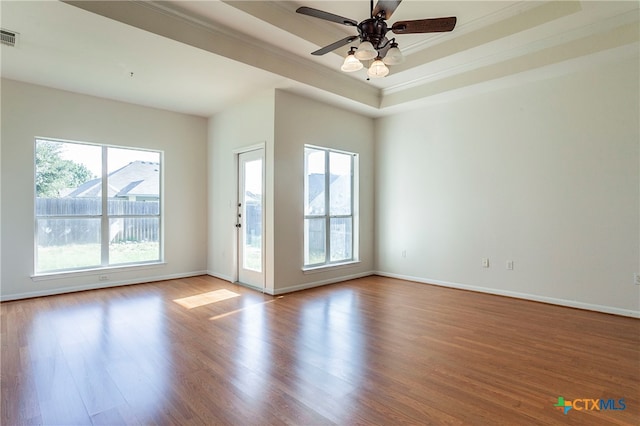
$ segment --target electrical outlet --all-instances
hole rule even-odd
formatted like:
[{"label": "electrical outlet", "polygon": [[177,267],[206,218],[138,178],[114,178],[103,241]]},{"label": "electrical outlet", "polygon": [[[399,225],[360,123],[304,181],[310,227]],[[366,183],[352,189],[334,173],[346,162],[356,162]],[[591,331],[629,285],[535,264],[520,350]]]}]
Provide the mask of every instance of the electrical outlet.
[{"label": "electrical outlet", "polygon": [[635,285],[640,285],[640,274],[638,273],[634,273],[634,281]]},{"label": "electrical outlet", "polygon": [[487,258],[483,258],[482,261],[482,266],[485,268],[489,268],[489,259]]},{"label": "electrical outlet", "polygon": [[511,260],[510,260],[506,262],[506,269],[509,270],[513,270],[514,268],[514,262]]},{"label": "electrical outlet", "polygon": [[402,253],[402,258],[406,258],[406,250],[403,250]]},{"label": "electrical outlet", "polygon": [[108,279],[109,279],[107,275],[100,275],[99,277],[99,281],[108,281]]}]

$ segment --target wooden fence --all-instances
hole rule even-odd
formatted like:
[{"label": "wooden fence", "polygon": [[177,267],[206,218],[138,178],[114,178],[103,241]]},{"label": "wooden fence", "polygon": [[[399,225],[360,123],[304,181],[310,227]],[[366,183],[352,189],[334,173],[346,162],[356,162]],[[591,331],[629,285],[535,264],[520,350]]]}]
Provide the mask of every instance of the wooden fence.
[{"label": "wooden fence", "polygon": [[[38,246],[55,246],[73,244],[88,244],[100,242],[101,228],[101,218],[92,217],[101,215],[102,206],[100,198],[37,198],[36,203],[36,212],[38,231]],[[109,199],[107,205],[109,220],[109,239],[110,243],[131,242],[159,242],[160,221],[159,216],[160,209],[159,201],[131,201],[119,199]]]}]

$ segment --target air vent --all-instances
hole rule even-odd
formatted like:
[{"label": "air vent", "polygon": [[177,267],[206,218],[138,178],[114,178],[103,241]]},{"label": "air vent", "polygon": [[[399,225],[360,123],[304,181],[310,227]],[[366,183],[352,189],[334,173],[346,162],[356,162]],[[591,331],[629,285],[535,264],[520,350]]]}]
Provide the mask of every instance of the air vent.
[{"label": "air vent", "polygon": [[18,34],[16,32],[4,29],[0,29],[0,40],[2,44],[7,45],[13,47],[16,45]]}]

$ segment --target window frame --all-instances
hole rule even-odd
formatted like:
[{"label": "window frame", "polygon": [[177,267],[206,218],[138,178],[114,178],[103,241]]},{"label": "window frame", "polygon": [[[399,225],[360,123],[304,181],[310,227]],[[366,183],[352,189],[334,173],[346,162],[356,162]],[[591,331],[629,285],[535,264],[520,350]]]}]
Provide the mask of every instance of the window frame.
[{"label": "window frame", "polygon": [[[303,271],[311,271],[333,267],[337,267],[359,262],[358,253],[359,222],[358,217],[359,196],[358,191],[358,178],[359,154],[354,152],[318,146],[305,143],[303,153],[304,159],[303,210]],[[331,214],[331,169],[330,158],[331,152],[350,156],[350,214]],[[306,208],[308,193],[308,174],[307,149],[320,151],[324,152],[324,214],[307,214]],[[351,218],[351,257],[346,259],[331,260],[331,219],[340,219]],[[304,223],[309,219],[324,219],[325,262],[305,263],[305,259],[307,255],[308,237],[307,227]]]},{"label": "window frame", "polygon": [[[54,278],[58,276],[81,275],[92,274],[97,271],[116,270],[145,269],[165,264],[164,255],[164,151],[156,149],[151,149],[127,146],[76,141],[47,137],[34,137],[34,144],[33,166],[34,178],[33,196],[34,204],[34,230],[33,273],[32,278],[36,280]],[[39,215],[37,205],[38,196],[36,187],[35,176],[37,172],[36,157],[37,145],[39,141],[45,141],[57,143],[99,147],[101,151],[101,174],[97,178],[101,178],[101,214],[47,215]],[[153,153],[158,155],[159,180],[158,185],[158,214],[109,214],[109,207],[108,184],[109,186],[108,152],[109,148],[114,149]],[[100,265],[84,266],[60,269],[38,271],[38,254],[39,220],[48,220],[51,219],[100,219]],[[109,263],[109,257],[110,241],[108,237],[109,233],[110,221],[114,219],[137,219],[140,218],[153,218],[158,220],[158,259],[117,263]]]}]

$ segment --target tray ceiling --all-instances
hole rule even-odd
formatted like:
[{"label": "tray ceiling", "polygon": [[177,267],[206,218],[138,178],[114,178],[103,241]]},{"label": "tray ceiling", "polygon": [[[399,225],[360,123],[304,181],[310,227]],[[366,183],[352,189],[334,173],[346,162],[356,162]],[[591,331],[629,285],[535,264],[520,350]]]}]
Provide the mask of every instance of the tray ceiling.
[{"label": "tray ceiling", "polygon": [[455,15],[459,22],[452,33],[410,34],[395,36],[407,60],[390,68],[392,72],[385,78],[367,80],[365,69],[348,75],[339,70],[348,46],[318,58],[309,54],[318,48],[355,33],[356,29],[294,13],[299,6],[309,6],[360,21],[368,16],[369,1],[353,1],[28,1],[1,1],[1,27],[19,33],[17,47],[2,46],[2,77],[103,97],[204,116],[208,116],[263,89],[284,88],[372,116],[385,115],[413,107],[568,72],[596,63],[611,63],[617,59],[639,54],[639,2],[579,1],[434,1],[404,0],[388,22]]}]

